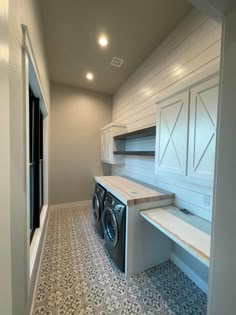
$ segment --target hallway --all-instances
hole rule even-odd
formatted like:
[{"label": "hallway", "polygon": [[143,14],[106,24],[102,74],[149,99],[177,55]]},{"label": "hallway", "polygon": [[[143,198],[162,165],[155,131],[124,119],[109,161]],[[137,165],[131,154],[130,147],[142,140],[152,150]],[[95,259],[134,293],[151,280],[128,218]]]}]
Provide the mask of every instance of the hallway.
[{"label": "hallway", "polygon": [[144,315],[165,315],[170,314],[175,315],[206,314],[206,308],[207,300],[205,295],[170,261],[132,277],[128,283],[123,275],[112,262],[103,246],[103,242],[96,233],[92,225],[92,218],[89,206],[82,206],[59,209],[52,208],[50,211],[47,232],[43,250],[34,300],[33,315],[80,315],[84,314],[105,315],[112,314],[133,315],[137,314]]}]

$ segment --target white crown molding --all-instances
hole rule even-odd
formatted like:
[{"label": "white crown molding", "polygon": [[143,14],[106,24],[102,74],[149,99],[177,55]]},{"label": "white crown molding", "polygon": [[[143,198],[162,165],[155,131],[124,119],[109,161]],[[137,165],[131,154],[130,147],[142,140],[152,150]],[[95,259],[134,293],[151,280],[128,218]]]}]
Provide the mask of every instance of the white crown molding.
[{"label": "white crown molding", "polygon": [[28,26],[24,24],[21,25],[21,26],[23,34],[23,43],[22,47],[23,51],[27,54],[31,68],[32,68],[30,74],[32,77],[30,81],[33,82],[37,82],[37,87],[39,87],[39,91],[34,91],[37,96],[42,100],[44,104],[43,109],[44,116],[48,116],[49,107],[44,93],[38,68],[35,56],[32,45],[32,43],[29,31]]}]

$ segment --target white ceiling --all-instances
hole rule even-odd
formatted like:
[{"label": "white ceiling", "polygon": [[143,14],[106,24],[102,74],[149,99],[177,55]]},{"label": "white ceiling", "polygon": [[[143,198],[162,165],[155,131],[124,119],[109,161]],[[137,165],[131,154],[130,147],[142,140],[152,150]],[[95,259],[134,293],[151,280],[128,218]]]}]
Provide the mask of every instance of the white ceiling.
[{"label": "white ceiling", "polygon": [[[149,55],[191,9],[191,5],[185,0],[75,0],[41,0],[42,11],[50,76],[51,80],[57,82],[73,86],[77,86],[91,90],[109,94],[113,94],[121,85]],[[108,33],[110,44],[106,49],[102,49],[98,46],[97,41],[98,34],[102,32]],[[115,56],[126,60],[121,68],[112,67],[110,64],[111,60]],[[96,79],[92,82],[88,82],[85,77],[87,71],[93,72]]]}]

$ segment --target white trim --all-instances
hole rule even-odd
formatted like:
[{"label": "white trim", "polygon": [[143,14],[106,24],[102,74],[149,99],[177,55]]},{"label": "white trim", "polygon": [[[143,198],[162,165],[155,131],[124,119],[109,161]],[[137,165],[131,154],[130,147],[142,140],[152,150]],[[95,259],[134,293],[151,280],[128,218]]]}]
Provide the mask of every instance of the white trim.
[{"label": "white trim", "polygon": [[83,206],[83,205],[87,206],[91,206],[92,202],[92,200],[86,200],[84,201],[80,201],[68,203],[56,204],[50,205],[50,210],[53,209],[59,209],[72,207]]},{"label": "white trim", "polygon": [[175,255],[172,252],[171,255],[170,260],[182,271],[200,288],[203,292],[207,294],[208,292],[208,284],[205,282],[191,269],[180,259]]},{"label": "white trim", "polygon": [[34,233],[33,238],[30,245],[30,281],[32,277],[32,273],[35,265],[36,257],[37,257],[40,246],[40,242],[41,242],[44,229],[44,225],[46,224],[46,220],[48,209],[48,205],[44,205],[41,211],[40,218],[40,227],[36,229]]},{"label": "white trim", "polygon": [[34,82],[36,80],[37,83],[39,87],[39,91],[40,95],[36,95],[40,97],[45,105],[44,115],[47,116],[48,114],[48,105],[46,99],[41,82],[40,75],[38,69],[34,52],[33,53],[32,43],[27,25],[22,24],[21,27],[22,27],[23,37],[23,49],[26,53],[31,63],[35,78],[32,78]]},{"label": "white trim", "polygon": [[127,125],[123,123],[113,122],[109,124],[100,129],[100,131],[103,131],[112,127],[127,127]]},{"label": "white trim", "polygon": [[[32,276],[35,280],[34,283],[37,284],[38,282],[39,275],[42,258],[42,255],[43,249],[45,245],[46,237],[48,228],[49,216],[49,211],[47,211],[46,215],[45,216],[46,220],[44,222],[44,227],[42,230],[42,236],[40,239],[39,247],[40,251],[40,254],[38,250],[38,254],[41,255],[36,255],[37,261],[36,261],[38,268],[34,268]],[[31,286],[31,287],[29,299],[27,304],[29,312],[28,312],[30,315],[33,314],[33,308],[35,299],[36,291],[36,285]],[[49,209],[49,207],[47,205],[47,210],[50,210]],[[32,280],[31,283],[32,285]]]},{"label": "white trim", "polygon": [[26,174],[25,178],[26,184],[25,182],[26,204],[26,227],[27,229],[26,234],[27,246],[26,250],[27,256],[27,267],[26,265],[27,273],[27,292],[29,296],[30,294],[30,285],[31,287],[30,280],[30,248],[29,244],[30,236],[30,204],[29,191],[30,183],[29,158],[29,134],[28,130],[29,122],[29,110],[28,106],[29,102],[29,88],[28,90],[29,82],[29,59],[27,55],[23,49],[23,58],[24,80],[24,87],[25,109],[25,174]]},{"label": "white trim", "polygon": [[[27,25],[21,25],[23,35],[22,44],[23,64],[24,82],[25,116],[25,157],[26,191],[25,190],[27,203],[26,212],[27,219],[26,230],[26,241],[27,264],[27,279],[28,277],[27,286],[28,295],[29,301],[34,285],[34,273],[38,266],[38,255],[41,249],[41,240],[43,237],[44,229],[48,206],[48,166],[49,160],[48,151],[49,135],[48,130],[49,126],[48,105],[43,90],[37,65],[35,55],[33,51],[32,44]],[[40,98],[40,106],[44,116],[43,124],[44,140],[44,152],[45,156],[44,171],[44,206],[41,213],[40,221],[42,222],[40,228],[36,230],[30,247],[29,245],[30,233],[30,204],[29,163],[29,133],[28,129],[29,117],[29,83],[36,96]]]}]

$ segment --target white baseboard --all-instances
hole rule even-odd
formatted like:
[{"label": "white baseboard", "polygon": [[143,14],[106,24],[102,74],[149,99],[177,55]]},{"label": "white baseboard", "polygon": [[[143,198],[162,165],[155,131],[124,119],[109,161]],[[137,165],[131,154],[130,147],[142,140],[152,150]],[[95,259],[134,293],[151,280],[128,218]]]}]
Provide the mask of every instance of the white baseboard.
[{"label": "white baseboard", "polygon": [[48,209],[48,205],[44,205],[40,215],[40,227],[35,230],[33,238],[30,245],[30,278],[32,277],[33,269],[35,268],[35,264],[38,256],[40,247],[40,242],[41,244],[44,237],[45,229],[45,228],[47,221]]},{"label": "white baseboard", "polygon": [[39,270],[41,258],[41,254],[47,230],[49,209],[48,205],[44,205],[40,215],[40,228],[36,229],[30,246],[30,283],[28,299],[27,306],[27,314],[31,314],[31,310],[33,303],[34,299],[35,291]]},{"label": "white baseboard", "polygon": [[207,294],[208,292],[208,284],[205,282],[191,269],[180,259],[177,256],[172,253],[171,254],[171,261],[191,279],[203,292]]},{"label": "white baseboard", "polygon": [[56,204],[54,204],[50,205],[50,209],[60,209],[64,208],[73,207],[84,205],[91,206],[92,201],[90,200],[83,200],[85,201],[80,201],[68,203]]}]

